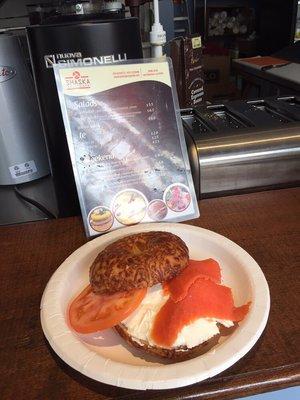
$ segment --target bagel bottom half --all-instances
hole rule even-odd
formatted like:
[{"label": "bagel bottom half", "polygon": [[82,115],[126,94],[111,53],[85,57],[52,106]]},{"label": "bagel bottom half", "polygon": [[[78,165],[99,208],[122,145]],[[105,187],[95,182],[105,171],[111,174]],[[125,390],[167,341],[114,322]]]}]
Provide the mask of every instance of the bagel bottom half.
[{"label": "bagel bottom half", "polygon": [[115,329],[124,340],[131,345],[149,354],[173,360],[176,362],[180,361],[184,361],[201,355],[207,352],[215,346],[217,345],[221,337],[229,335],[237,328],[238,324],[236,323],[231,327],[226,327],[219,323],[218,326],[220,333],[214,336],[208,340],[194,347],[190,348],[185,346],[181,346],[176,348],[165,348],[151,345],[147,342],[133,337],[129,334],[125,325],[121,323],[114,327]]}]

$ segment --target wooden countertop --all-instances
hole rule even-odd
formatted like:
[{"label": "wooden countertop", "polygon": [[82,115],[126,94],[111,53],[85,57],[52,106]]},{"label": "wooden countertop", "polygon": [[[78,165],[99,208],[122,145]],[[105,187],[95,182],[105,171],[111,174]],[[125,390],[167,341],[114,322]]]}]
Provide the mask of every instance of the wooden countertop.
[{"label": "wooden countertop", "polygon": [[92,381],[70,368],[54,354],[44,338],[39,319],[39,303],[45,286],[52,274],[64,259],[86,241],[80,217],[31,223],[0,228],[1,249],[0,254],[1,277],[0,282],[0,374],[1,378],[0,391],[2,400],[11,399],[69,399],[144,399],[230,399],[300,384],[300,372],[299,311],[299,304],[300,226],[300,189],[292,188],[204,200],[200,202],[201,218],[188,223],[210,229],[226,236],[237,243],[250,253],[262,268],[270,287],[271,297],[271,311],[267,326],[262,336],[252,350],[242,359],[233,366],[219,375],[204,382],[183,388],[161,391],[142,392],[114,387]]}]

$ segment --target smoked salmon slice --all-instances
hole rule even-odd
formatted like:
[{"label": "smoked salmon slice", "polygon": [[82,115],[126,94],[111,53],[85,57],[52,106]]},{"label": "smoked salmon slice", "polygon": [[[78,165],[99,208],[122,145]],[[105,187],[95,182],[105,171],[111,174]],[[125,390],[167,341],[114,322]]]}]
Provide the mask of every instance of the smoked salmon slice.
[{"label": "smoked salmon slice", "polygon": [[[190,285],[185,296],[180,295],[173,284],[169,284],[170,296],[166,303],[162,307],[157,314],[152,328],[151,335],[154,341],[159,345],[165,347],[171,347],[176,340],[178,334],[184,326],[189,324],[198,319],[203,317],[235,321],[237,322],[242,320],[248,312],[250,303],[239,307],[235,307],[231,290],[230,288],[219,284],[210,279],[198,278]],[[173,290],[176,294],[176,299],[181,298],[180,301],[175,302],[173,298]],[[181,287],[185,292],[186,285],[182,284]],[[186,281],[185,276],[182,281]]]},{"label": "smoked salmon slice", "polygon": [[217,283],[221,283],[221,270],[218,262],[212,259],[208,259],[199,261],[195,260],[189,260],[188,266],[177,276],[165,284],[164,287],[165,293],[169,293],[174,302],[180,301],[186,296],[188,291],[190,287],[197,279],[201,278],[205,279],[209,279]]}]

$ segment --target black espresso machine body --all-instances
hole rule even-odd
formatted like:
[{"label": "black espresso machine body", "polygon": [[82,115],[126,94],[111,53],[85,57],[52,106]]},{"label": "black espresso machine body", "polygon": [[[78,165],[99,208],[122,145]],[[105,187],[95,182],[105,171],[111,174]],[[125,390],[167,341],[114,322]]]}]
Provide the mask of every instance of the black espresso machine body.
[{"label": "black espresso machine body", "polygon": [[112,63],[125,60],[142,58],[142,50],[139,25],[138,19],[134,18],[107,20],[92,22],[67,23],[61,24],[28,26],[27,35],[36,88],[38,96],[40,110],[48,149],[59,212],[59,216],[67,216],[79,214],[79,205],[64,127],[54,76],[53,63],[65,63],[81,65],[101,64]]}]

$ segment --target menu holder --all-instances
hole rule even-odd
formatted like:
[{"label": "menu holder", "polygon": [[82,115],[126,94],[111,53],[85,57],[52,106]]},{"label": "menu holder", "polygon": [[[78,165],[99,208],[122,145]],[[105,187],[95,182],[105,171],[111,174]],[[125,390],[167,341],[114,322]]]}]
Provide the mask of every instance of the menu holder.
[{"label": "menu holder", "polygon": [[92,65],[88,66],[59,64],[54,65],[55,77],[81,209],[84,224],[87,236],[95,236],[120,227],[147,222],[176,222],[197,218],[199,213],[184,136],[176,92],[172,65],[170,59],[160,60],[142,59],[107,65]]}]

